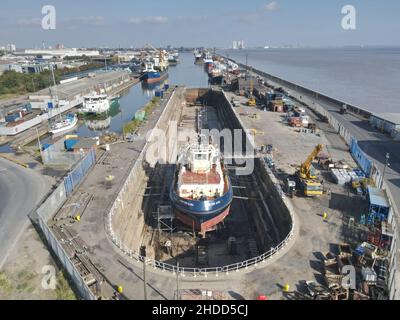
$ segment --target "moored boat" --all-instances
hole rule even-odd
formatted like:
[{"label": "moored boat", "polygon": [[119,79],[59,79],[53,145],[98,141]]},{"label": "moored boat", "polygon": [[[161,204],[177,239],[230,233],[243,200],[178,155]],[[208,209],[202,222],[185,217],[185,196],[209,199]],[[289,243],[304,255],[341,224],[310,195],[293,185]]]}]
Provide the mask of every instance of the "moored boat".
[{"label": "moored boat", "polygon": [[163,80],[167,78],[168,74],[166,70],[155,70],[154,67],[153,63],[149,62],[145,63],[145,67],[141,76],[141,80],[144,82],[149,84],[158,82]]},{"label": "moored boat", "polygon": [[110,107],[110,103],[106,94],[101,94],[93,93],[91,94],[84,97],[84,98],[82,110],[83,113],[93,114],[97,114],[101,113],[106,112],[108,111]]},{"label": "moored boat", "polygon": [[49,132],[54,135],[63,132],[68,131],[74,128],[78,121],[77,115],[73,114],[67,114],[66,116],[58,121],[54,122],[51,126]]}]

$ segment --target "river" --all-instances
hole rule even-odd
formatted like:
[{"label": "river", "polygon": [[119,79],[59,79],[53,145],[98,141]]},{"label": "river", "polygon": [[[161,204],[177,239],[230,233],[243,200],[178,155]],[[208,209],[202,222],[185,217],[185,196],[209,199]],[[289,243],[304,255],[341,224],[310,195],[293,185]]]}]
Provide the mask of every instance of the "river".
[{"label": "river", "polygon": [[400,113],[400,48],[385,48],[372,47],[368,48],[344,48],[310,49],[282,49],[226,50],[220,52],[241,63],[246,63],[247,54],[247,63],[257,69],[299,84],[303,86],[376,113]]}]

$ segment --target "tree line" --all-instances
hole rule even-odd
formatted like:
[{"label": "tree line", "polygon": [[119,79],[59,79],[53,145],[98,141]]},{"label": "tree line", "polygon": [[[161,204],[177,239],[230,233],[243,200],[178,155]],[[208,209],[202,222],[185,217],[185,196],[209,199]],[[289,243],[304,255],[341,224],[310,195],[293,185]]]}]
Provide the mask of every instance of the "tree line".
[{"label": "tree line", "polygon": [[[53,85],[53,80],[52,75],[50,70],[45,70],[39,73],[34,73],[26,74],[17,72],[13,70],[6,70],[0,77],[0,95],[11,94],[24,94],[38,91],[39,90],[47,88]],[[59,83],[61,77],[70,74],[74,73],[103,67],[104,65],[101,63],[90,63],[74,68],[70,68],[58,69],[54,72],[56,83]]]}]

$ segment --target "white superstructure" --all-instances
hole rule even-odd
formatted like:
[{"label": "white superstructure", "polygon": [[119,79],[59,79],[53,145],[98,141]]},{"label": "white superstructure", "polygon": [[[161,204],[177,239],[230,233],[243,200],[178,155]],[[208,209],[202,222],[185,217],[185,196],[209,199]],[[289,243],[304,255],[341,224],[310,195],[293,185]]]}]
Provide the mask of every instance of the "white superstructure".
[{"label": "white superstructure", "polygon": [[93,94],[84,97],[83,106],[82,111],[86,113],[102,113],[108,111],[110,107],[110,104],[108,98],[106,94],[102,94],[92,93]]},{"label": "white superstructure", "polygon": [[177,188],[179,197],[193,199],[213,199],[223,195],[225,186],[219,150],[210,144],[191,144],[185,151],[182,159],[186,164],[181,166],[179,174]]}]

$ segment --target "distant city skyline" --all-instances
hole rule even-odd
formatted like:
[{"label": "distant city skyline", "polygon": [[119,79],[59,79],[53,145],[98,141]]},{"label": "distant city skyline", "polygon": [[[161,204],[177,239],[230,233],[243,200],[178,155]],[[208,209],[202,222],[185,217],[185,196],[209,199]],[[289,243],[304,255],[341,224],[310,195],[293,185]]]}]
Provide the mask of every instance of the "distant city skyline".
[{"label": "distant city skyline", "polygon": [[[244,41],[246,47],[283,46],[317,47],[362,45],[399,46],[400,22],[397,17],[400,7],[400,3],[394,0],[378,1],[367,0],[327,1],[310,0],[298,1],[290,0],[216,1],[204,0],[200,2],[190,2],[182,0],[173,0],[167,1],[117,0],[111,3],[92,0],[82,1],[72,0],[68,1],[54,0],[44,2],[15,0],[11,2],[2,3],[2,9],[0,13],[0,46],[15,44],[17,48],[41,48],[43,43],[54,48],[56,44],[62,44],[66,47],[140,47],[147,43],[157,46],[200,46],[226,48],[231,48],[234,41]],[[342,7],[348,4],[352,5],[356,8],[357,30],[345,30],[341,27]],[[41,23],[43,16],[41,9],[46,4],[56,7],[56,30],[42,30]]]}]

